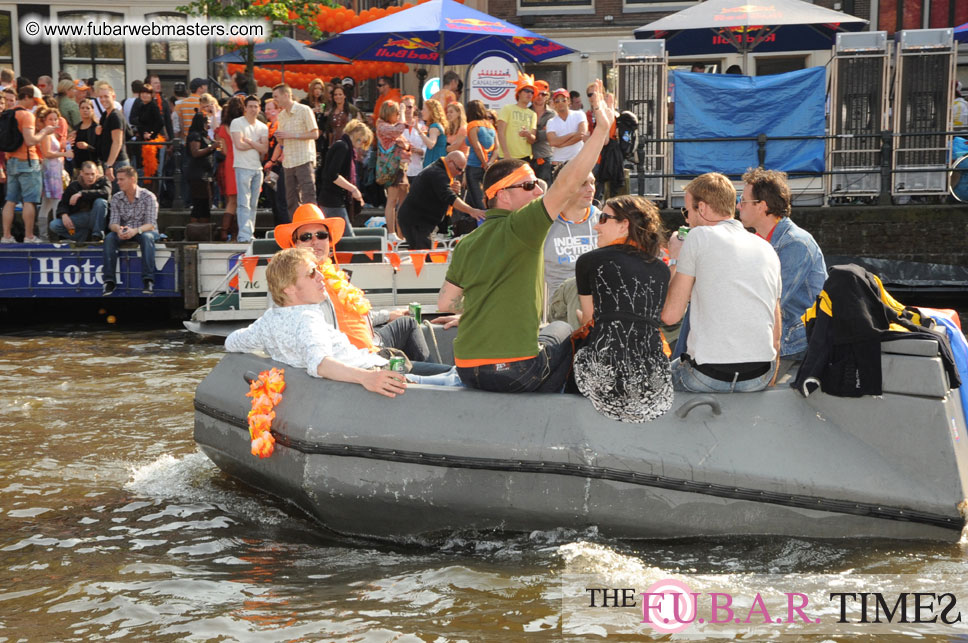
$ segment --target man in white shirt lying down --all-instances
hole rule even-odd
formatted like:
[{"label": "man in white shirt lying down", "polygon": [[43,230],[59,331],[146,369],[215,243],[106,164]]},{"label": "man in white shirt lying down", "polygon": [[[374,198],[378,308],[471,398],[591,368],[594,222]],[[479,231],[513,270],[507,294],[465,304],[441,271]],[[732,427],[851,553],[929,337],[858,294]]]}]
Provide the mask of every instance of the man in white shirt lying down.
[{"label": "man in white shirt lying down", "polygon": [[[403,374],[381,369],[388,361],[374,353],[353,346],[345,335],[328,324],[319,305],[328,296],[312,250],[304,248],[290,248],[277,253],[272,259],[266,271],[269,293],[277,307],[269,309],[249,327],[235,331],[226,339],[225,348],[231,352],[264,351],[273,359],[307,371],[310,376],[360,384],[367,390],[391,397],[404,394],[408,385]],[[412,381],[420,383],[458,385],[456,375],[423,377],[411,376]]]}]

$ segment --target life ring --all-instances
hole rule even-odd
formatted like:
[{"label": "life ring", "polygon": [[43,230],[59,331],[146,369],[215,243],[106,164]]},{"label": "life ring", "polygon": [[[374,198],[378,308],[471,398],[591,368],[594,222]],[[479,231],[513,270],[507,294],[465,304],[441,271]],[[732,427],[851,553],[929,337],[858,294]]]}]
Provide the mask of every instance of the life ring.
[{"label": "life ring", "polygon": [[949,172],[949,192],[958,202],[968,202],[968,155],[964,155],[952,162]]}]

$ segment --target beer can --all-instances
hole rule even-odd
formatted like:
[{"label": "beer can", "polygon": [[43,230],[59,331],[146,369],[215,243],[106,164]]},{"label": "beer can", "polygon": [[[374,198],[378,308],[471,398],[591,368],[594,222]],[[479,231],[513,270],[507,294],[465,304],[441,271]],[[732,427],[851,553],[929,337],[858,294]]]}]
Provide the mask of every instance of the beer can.
[{"label": "beer can", "polygon": [[420,303],[416,302],[409,303],[409,310],[410,316],[414,318],[415,321],[419,326],[422,322],[422,307]]},{"label": "beer can", "polygon": [[690,228],[687,226],[679,226],[677,234],[680,241],[685,239],[688,233]]},{"label": "beer can", "polygon": [[390,358],[386,368],[389,370],[404,374],[406,373],[406,358],[399,356],[395,356]]}]

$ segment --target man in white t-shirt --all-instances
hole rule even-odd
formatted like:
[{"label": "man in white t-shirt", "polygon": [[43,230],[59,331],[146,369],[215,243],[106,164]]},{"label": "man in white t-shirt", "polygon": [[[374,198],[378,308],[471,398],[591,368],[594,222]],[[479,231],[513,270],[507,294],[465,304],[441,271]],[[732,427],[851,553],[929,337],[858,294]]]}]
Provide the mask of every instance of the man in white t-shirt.
[{"label": "man in white t-shirt", "polygon": [[250,95],[245,98],[245,107],[243,116],[234,119],[229,128],[233,144],[234,158],[234,167],[237,189],[237,213],[239,230],[238,241],[245,243],[250,241],[254,233],[255,211],[263,182],[262,157],[268,152],[268,126],[257,119],[260,109],[260,103],[257,97]]},{"label": "man in white t-shirt", "polygon": [[706,173],[686,185],[684,214],[691,229],[683,242],[674,234],[669,242],[670,266],[673,275],[661,317],[664,324],[675,324],[682,318],[688,303],[690,327],[685,354],[672,362],[673,384],[676,391],[733,393],[759,391],[770,385],[777,367],[781,333],[781,275],[779,258],[769,242],[747,232],[740,221],[734,218],[736,192],[728,178],[718,173]]},{"label": "man in white t-shirt", "polygon": [[555,168],[567,162],[576,156],[583,146],[583,142],[587,136],[588,128],[587,120],[583,112],[569,110],[569,92],[565,89],[556,89],[552,96],[552,104],[555,114],[547,124],[547,139],[552,148],[552,167]]}]

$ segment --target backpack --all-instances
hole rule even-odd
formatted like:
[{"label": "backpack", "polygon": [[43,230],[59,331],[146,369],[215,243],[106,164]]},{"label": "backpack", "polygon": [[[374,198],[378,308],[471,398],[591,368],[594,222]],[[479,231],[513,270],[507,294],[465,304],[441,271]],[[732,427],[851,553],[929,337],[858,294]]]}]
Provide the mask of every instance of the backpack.
[{"label": "backpack", "polygon": [[16,117],[16,112],[24,108],[18,107],[17,108],[6,110],[0,113],[0,151],[5,152],[13,152],[20,148],[25,142]]},{"label": "backpack", "polygon": [[639,120],[633,112],[627,111],[622,111],[616,120],[616,133],[620,148],[622,154],[626,160],[633,161],[637,145]]}]

